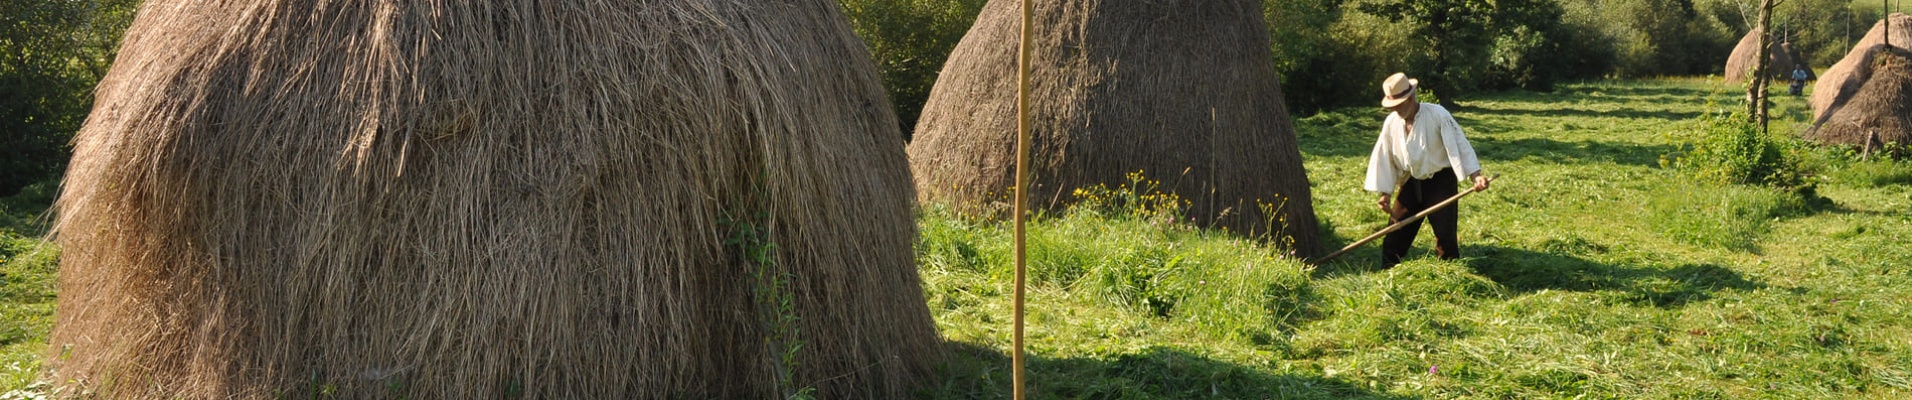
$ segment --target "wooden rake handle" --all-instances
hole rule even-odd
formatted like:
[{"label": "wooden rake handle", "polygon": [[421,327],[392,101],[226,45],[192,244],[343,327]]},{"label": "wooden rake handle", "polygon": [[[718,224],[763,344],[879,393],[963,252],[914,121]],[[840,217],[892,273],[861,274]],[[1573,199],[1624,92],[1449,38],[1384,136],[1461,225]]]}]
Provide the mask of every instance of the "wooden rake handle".
[{"label": "wooden rake handle", "polygon": [[[1428,208],[1410,217],[1397,222],[1386,227],[1381,230],[1351,244],[1336,252],[1314,261],[1315,264],[1325,263],[1349,252],[1384,235],[1398,230],[1411,223],[1419,220],[1437,211],[1456,203],[1464,197],[1477,191],[1471,187],[1470,188]],[[1498,174],[1482,177],[1490,184],[1498,178]]]}]

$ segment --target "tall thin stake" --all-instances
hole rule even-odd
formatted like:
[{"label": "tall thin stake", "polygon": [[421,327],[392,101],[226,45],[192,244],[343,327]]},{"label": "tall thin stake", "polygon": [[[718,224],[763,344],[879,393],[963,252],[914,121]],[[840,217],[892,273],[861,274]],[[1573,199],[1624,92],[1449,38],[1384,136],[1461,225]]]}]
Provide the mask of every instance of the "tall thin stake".
[{"label": "tall thin stake", "polygon": [[1014,295],[1012,375],[1014,400],[1024,400],[1024,302],[1026,267],[1025,223],[1027,216],[1027,193],[1029,182],[1030,117],[1028,111],[1030,88],[1030,60],[1033,10],[1031,0],[1022,0],[1022,5],[1018,68],[1017,109],[1018,118],[1016,183],[1013,210],[1015,220],[1014,227],[1015,286]]}]

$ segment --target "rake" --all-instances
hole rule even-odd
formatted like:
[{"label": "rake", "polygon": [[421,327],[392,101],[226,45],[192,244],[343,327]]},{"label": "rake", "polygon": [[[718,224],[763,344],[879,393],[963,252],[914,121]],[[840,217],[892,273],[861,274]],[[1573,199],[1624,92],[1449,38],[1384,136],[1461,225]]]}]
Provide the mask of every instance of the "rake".
[{"label": "rake", "polygon": [[[1457,203],[1460,199],[1475,192],[1475,189],[1471,187],[1467,190],[1459,193],[1412,216],[1390,225],[1377,232],[1346,246],[1340,250],[1314,261],[1315,264],[1325,263],[1349,252],[1384,235],[1398,230],[1411,223],[1418,221],[1434,212]],[[1489,184],[1498,178],[1498,174],[1484,177]]]}]

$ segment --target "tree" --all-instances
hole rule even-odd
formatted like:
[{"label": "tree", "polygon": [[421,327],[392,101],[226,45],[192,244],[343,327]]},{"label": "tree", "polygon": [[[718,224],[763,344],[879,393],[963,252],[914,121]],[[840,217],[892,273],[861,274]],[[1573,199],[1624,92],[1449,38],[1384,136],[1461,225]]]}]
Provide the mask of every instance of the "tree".
[{"label": "tree", "polygon": [[71,135],[78,129],[91,107],[90,88],[104,76],[113,57],[122,33],[131,20],[138,1],[120,0],[88,1],[0,0],[0,133],[0,181],[0,196],[9,196],[28,185],[56,177],[65,167]]},{"label": "tree", "polygon": [[1338,42],[1333,35],[1335,24],[1343,18],[1345,0],[1280,0],[1264,2],[1263,15],[1269,30],[1270,48],[1278,78],[1289,110],[1299,116],[1334,107],[1370,104],[1368,96],[1372,72],[1371,56],[1353,50],[1356,46]]},{"label": "tree", "polygon": [[1558,5],[1548,0],[1377,0],[1358,5],[1360,11],[1382,17],[1410,23],[1414,38],[1427,44],[1425,59],[1412,59],[1410,63],[1427,72],[1419,75],[1422,82],[1439,100],[1442,105],[1451,108],[1457,107],[1455,98],[1472,87],[1460,84],[1467,79],[1481,78],[1491,65],[1490,58],[1495,41],[1519,28],[1536,30],[1557,25],[1561,13]]},{"label": "tree", "polygon": [[911,136],[922,109],[947,57],[971,26],[986,0],[839,0],[855,32],[866,44],[878,69],[906,139]]},{"label": "tree", "polygon": [[1749,80],[1748,95],[1748,116],[1758,128],[1762,135],[1767,131],[1767,113],[1768,109],[1767,92],[1767,87],[1771,79],[1769,54],[1772,44],[1772,31],[1770,27],[1772,12],[1779,2],[1772,0],[1760,0],[1757,22],[1757,28],[1761,33],[1754,60],[1754,76]]}]

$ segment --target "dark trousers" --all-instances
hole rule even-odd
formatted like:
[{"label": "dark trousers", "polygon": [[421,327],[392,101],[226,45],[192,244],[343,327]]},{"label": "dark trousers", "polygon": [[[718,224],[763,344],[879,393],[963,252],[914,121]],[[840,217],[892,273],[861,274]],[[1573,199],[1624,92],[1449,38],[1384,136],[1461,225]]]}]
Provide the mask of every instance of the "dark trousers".
[{"label": "dark trousers", "polygon": [[[1409,252],[1423,222],[1428,222],[1437,240],[1435,251],[1439,258],[1451,260],[1460,256],[1457,238],[1458,205],[1451,205],[1386,235],[1382,241],[1382,266],[1386,268],[1398,264]],[[1427,179],[1408,179],[1393,196],[1394,203],[1390,211],[1390,224],[1397,223],[1457,194],[1458,181],[1451,169],[1443,169]]]}]

